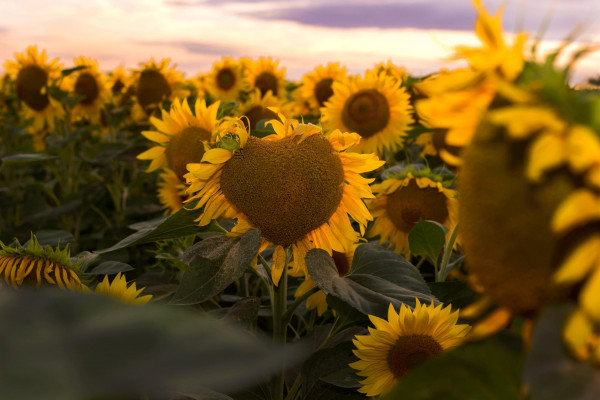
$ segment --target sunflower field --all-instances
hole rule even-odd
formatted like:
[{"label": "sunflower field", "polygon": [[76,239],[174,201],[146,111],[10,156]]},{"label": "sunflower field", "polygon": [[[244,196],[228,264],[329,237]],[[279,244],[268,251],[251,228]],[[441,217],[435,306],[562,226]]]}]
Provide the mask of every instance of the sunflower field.
[{"label": "sunflower field", "polygon": [[480,46],[456,46],[454,56],[466,66],[417,78],[388,60],[357,76],[335,61],[321,64],[294,83],[277,60],[222,57],[209,71],[187,79],[169,59],[142,61],[137,69],[102,71],[96,61],[83,56],[69,61],[48,58],[45,50],[32,45],[5,62],[0,85],[0,373],[0,399],[63,400],[300,400],[359,399],[587,400],[600,399],[600,87],[597,80],[576,88],[569,85],[572,68],[592,47],[579,47],[564,65],[558,63],[570,41],[542,57],[524,32],[507,38],[501,28],[501,12],[491,13],[475,0],[475,29]]}]

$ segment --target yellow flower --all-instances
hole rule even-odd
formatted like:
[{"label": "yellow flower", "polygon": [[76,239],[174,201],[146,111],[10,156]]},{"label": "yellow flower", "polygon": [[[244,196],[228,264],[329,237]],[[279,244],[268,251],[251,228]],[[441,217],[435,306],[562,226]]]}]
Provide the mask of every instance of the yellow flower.
[{"label": "yellow flower", "polygon": [[386,75],[391,77],[398,82],[404,83],[408,76],[405,68],[394,65],[390,59],[386,62],[381,62],[375,65],[373,69],[377,74],[382,73]]},{"label": "yellow flower", "polygon": [[377,75],[372,71],[368,71],[364,76],[333,83],[333,94],[321,109],[322,115],[322,123],[325,131],[332,131],[336,129],[349,132],[357,132],[363,139],[356,145],[351,150],[363,153],[377,153],[381,156],[385,149],[393,152],[399,149],[407,132],[414,121],[408,93],[400,84],[384,74]]},{"label": "yellow flower", "polygon": [[395,252],[409,258],[410,254],[408,235],[417,222],[421,219],[435,221],[448,227],[451,233],[457,223],[458,203],[456,191],[443,186],[441,182],[434,180],[433,176],[421,175],[415,171],[416,177],[412,172],[408,172],[405,177],[392,177],[372,186],[372,190],[376,197],[368,206],[375,220],[368,233],[368,237],[380,236],[380,243],[383,244],[389,241],[389,247],[393,248]]},{"label": "yellow flower", "polygon": [[49,130],[53,130],[55,125],[55,119],[60,119],[64,117],[64,110],[61,104],[48,94],[48,88],[52,80],[60,78],[62,66],[57,59],[48,60],[45,49],[38,53],[37,46],[29,46],[24,53],[15,53],[16,61],[7,61],[4,66],[7,72],[16,82],[16,92],[23,104],[21,112],[23,120],[33,119],[33,123],[28,129],[30,133],[34,135],[34,146],[37,151],[45,149],[44,137]]},{"label": "yellow flower", "polygon": [[284,85],[285,68],[278,68],[279,61],[275,61],[270,57],[266,58],[262,57],[257,60],[245,63],[245,75],[244,79],[246,88],[250,90],[259,89],[261,96],[265,95],[270,91],[273,96],[285,99],[286,93]]},{"label": "yellow flower", "polygon": [[311,124],[300,124],[279,114],[280,121],[269,121],[276,133],[263,139],[250,136],[240,120],[232,120],[220,129],[221,139],[217,147],[206,152],[201,163],[189,165],[189,173],[186,177],[191,185],[189,190],[199,201],[195,208],[205,207],[198,221],[201,227],[218,217],[238,219],[232,234],[240,234],[253,227],[259,227],[263,236],[262,249],[270,243],[276,245],[273,260],[273,280],[277,285],[284,268],[286,256],[285,248],[291,245],[295,265],[305,272],[304,258],[308,249],[315,248],[345,252],[357,238],[347,214],[358,223],[362,231],[371,217],[361,199],[373,197],[368,184],[373,181],[359,175],[379,167],[384,163],[375,156],[352,153],[344,151],[361,139],[358,135],[334,131],[325,139],[319,127]]},{"label": "yellow flower", "polygon": [[126,71],[123,67],[120,66],[107,73],[107,87],[114,98],[118,98],[118,97],[126,94],[130,88],[133,83],[132,75]]},{"label": "yellow flower", "polygon": [[230,102],[238,100],[241,91],[246,91],[246,83],[243,78],[241,66],[229,57],[224,57],[219,61],[215,62],[212,67],[211,73],[206,78],[206,82],[209,93],[217,99]]},{"label": "yellow flower", "polygon": [[417,298],[414,311],[403,303],[398,313],[390,303],[387,320],[371,315],[369,317],[375,328],[369,328],[369,335],[357,335],[353,341],[356,348],[353,352],[360,360],[349,365],[357,370],[356,374],[366,378],[359,382],[364,386],[357,390],[369,396],[377,396],[389,392],[405,374],[424,362],[448,349],[459,345],[470,329],[469,325],[457,324],[459,311],[451,312],[451,307],[442,308],[442,303],[435,308],[433,304],[429,305],[422,305]]},{"label": "yellow flower", "polygon": [[66,83],[68,89],[82,98],[74,105],[72,111],[72,119],[77,120],[85,119],[94,124],[99,124],[101,119],[101,115],[105,103],[107,103],[110,97],[110,93],[106,85],[106,77],[99,72],[97,61],[82,56],[73,60],[76,67],[84,66],[87,67],[77,71],[69,76]]},{"label": "yellow flower", "polygon": [[17,248],[7,247],[0,241],[0,277],[3,277],[5,282],[15,287],[27,285],[34,285],[38,287],[42,285],[55,285],[63,289],[79,290],[82,286],[78,275],[79,265],[70,261],[68,248],[62,249],[58,248],[54,249],[49,246],[41,247],[33,235],[26,248],[17,243]]},{"label": "yellow flower", "polygon": [[160,103],[167,100],[186,97],[190,92],[184,88],[184,77],[182,73],[176,70],[176,65],[169,67],[170,59],[162,59],[158,64],[152,57],[149,62],[140,64],[142,69],[133,72],[133,79],[135,83],[134,92],[137,101],[132,111],[134,120],[146,120],[148,116],[153,115],[156,109],[160,107]]},{"label": "yellow flower", "polygon": [[169,169],[167,169],[159,175],[161,180],[158,184],[158,196],[160,204],[165,208],[165,214],[173,214],[183,207],[183,203],[187,198],[186,192],[187,186],[181,182],[181,181],[173,171]]},{"label": "yellow flower", "polygon": [[97,293],[120,300],[121,301],[127,303],[139,305],[146,304],[152,297],[152,295],[139,296],[144,289],[145,288],[137,289],[135,282],[128,286],[125,276],[119,272],[110,283],[107,275],[104,277],[103,281],[98,284],[95,289],[95,293]]},{"label": "yellow flower", "polygon": [[277,114],[268,108],[275,108],[280,109],[283,114],[290,115],[292,111],[292,105],[284,100],[277,97],[268,92],[263,96],[257,88],[251,92],[245,102],[244,101],[236,111],[239,116],[244,116],[243,120],[245,125],[249,124],[249,129],[256,129],[258,122],[262,120],[269,120],[277,118]]},{"label": "yellow flower", "polygon": [[326,101],[333,95],[332,85],[334,81],[342,79],[346,76],[347,72],[346,68],[337,63],[329,62],[324,66],[319,64],[313,71],[306,74],[302,77],[301,86],[297,89],[300,99],[307,101],[312,113],[320,115],[320,108],[324,106]]},{"label": "yellow flower", "polygon": [[137,159],[146,160],[153,160],[146,172],[151,172],[162,167],[169,167],[177,176],[184,183],[183,175],[187,173],[187,164],[200,162],[209,142],[214,139],[214,130],[217,125],[217,114],[220,102],[215,103],[208,107],[204,100],[196,99],[195,113],[192,112],[186,99],[182,101],[175,99],[171,105],[170,113],[162,109],[162,120],[151,116],[150,121],[156,127],[157,131],[142,131],[144,136],[158,145],[138,155]]}]

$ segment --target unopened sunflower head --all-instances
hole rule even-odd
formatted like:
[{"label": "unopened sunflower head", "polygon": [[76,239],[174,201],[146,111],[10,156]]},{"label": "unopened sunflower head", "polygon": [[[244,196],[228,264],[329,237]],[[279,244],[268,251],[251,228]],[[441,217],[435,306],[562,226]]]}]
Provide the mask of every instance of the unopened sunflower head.
[{"label": "unopened sunflower head", "polygon": [[[237,218],[238,222],[232,233],[239,234],[257,226],[263,234],[263,248],[270,244],[275,245],[273,279],[277,283],[285,265],[286,255],[284,248],[291,246],[294,260],[305,271],[304,256],[308,250],[315,247],[325,249],[331,254],[332,250],[344,252],[356,241],[356,234],[350,223],[348,214],[358,223],[362,232],[371,217],[362,200],[373,196],[368,185],[373,180],[364,178],[359,174],[379,168],[383,163],[375,155],[351,153],[345,150],[360,140],[358,135],[334,131],[326,138],[318,126],[286,118],[276,109],[271,109],[280,119],[270,121],[275,133],[262,139],[249,135],[248,130],[239,119],[229,120],[220,127],[220,143],[204,155],[201,163],[188,165],[190,173],[185,176],[191,185],[188,190],[198,202],[196,208],[205,207],[197,223],[204,225],[217,218]],[[228,144],[221,144],[227,138]]]},{"label": "unopened sunflower head", "polygon": [[442,304],[434,306],[433,301],[430,305],[422,304],[417,298],[414,310],[403,304],[397,313],[391,303],[389,307],[387,320],[374,316],[368,315],[375,328],[369,328],[369,335],[357,335],[353,341],[356,348],[353,352],[360,360],[350,364],[352,368],[357,370],[356,374],[365,378],[359,382],[363,385],[358,391],[369,396],[377,396],[389,392],[401,378],[410,371],[424,362],[448,349],[460,344],[470,329],[469,325],[457,324],[459,311],[452,312],[450,306],[444,308]]},{"label": "unopened sunflower head", "polygon": [[148,295],[140,296],[144,289],[144,288],[137,289],[135,282],[128,284],[124,275],[119,272],[110,282],[108,276],[105,276],[103,280],[96,286],[95,293],[101,294],[110,297],[117,299],[123,302],[138,305],[145,304],[151,300],[152,295]]},{"label": "unopened sunflower head", "polygon": [[82,286],[79,275],[80,261],[71,261],[68,246],[62,249],[59,247],[41,246],[38,242],[36,237],[32,235],[26,247],[17,242],[15,247],[9,247],[0,242],[0,280],[16,288],[22,286],[30,286],[55,285],[63,289],[80,290]]}]

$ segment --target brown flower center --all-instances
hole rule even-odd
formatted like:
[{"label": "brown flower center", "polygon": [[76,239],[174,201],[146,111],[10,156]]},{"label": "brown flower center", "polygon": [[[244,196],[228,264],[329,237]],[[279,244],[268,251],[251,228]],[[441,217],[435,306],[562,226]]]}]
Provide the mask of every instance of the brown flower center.
[{"label": "brown flower center", "polygon": [[[254,107],[253,107],[246,112],[245,115],[248,119],[250,123],[250,129],[255,129],[259,121],[266,119],[277,119],[277,114],[265,107],[259,105]],[[247,128],[248,128],[246,119],[243,119],[243,121]]]},{"label": "brown flower center", "polygon": [[408,233],[421,218],[425,220],[432,220],[441,223],[445,221],[448,216],[448,209],[445,195],[434,188],[429,187],[420,189],[415,180],[411,180],[406,187],[401,187],[387,197],[386,209],[389,217],[396,228],[404,232]]},{"label": "brown flower center", "polygon": [[278,91],[278,81],[276,77],[272,73],[268,72],[263,72],[256,77],[254,82],[254,86],[260,89],[261,95],[264,96],[270,89],[273,95],[277,97]]},{"label": "brown flower center", "polygon": [[171,138],[168,144],[165,152],[169,167],[173,170],[181,182],[185,182],[184,176],[187,172],[187,163],[199,163],[204,155],[204,142],[211,140],[211,133],[199,127],[188,127],[183,130]]},{"label": "brown flower center", "polygon": [[125,88],[125,84],[119,79],[117,79],[114,83],[111,88],[112,93],[115,94],[121,93],[124,88]]},{"label": "brown flower center", "polygon": [[349,130],[357,133],[365,138],[371,137],[385,128],[389,122],[390,116],[389,104],[385,96],[375,89],[365,89],[352,94],[345,102],[342,112],[342,121]]},{"label": "brown flower center", "polygon": [[226,198],[256,226],[260,228],[264,237],[276,244],[285,246],[296,242],[326,222],[339,206],[342,197],[344,172],[339,156],[334,152],[329,142],[319,135],[311,135],[300,143],[298,137],[290,137],[275,141],[268,141],[250,137],[244,147],[235,152],[232,158],[223,165],[220,184]]},{"label": "brown flower center", "polygon": [[325,102],[333,95],[333,91],[332,87],[333,79],[331,78],[325,78],[318,82],[315,86],[314,90],[314,94],[317,99],[319,106],[323,107]]},{"label": "brown flower center", "polygon": [[137,98],[139,103],[145,111],[150,106],[158,103],[168,98],[171,94],[171,87],[163,74],[156,70],[148,69],[141,72],[138,82],[136,93]]},{"label": "brown flower center", "polygon": [[231,69],[227,68],[223,68],[217,73],[216,78],[217,85],[220,89],[227,90],[231,89],[235,85],[236,81],[236,77],[234,73]]},{"label": "brown flower center", "polygon": [[75,83],[74,90],[76,94],[80,95],[82,99],[80,103],[88,106],[94,103],[94,102],[98,97],[99,93],[99,89],[98,84],[96,80],[93,75],[87,72],[84,72],[80,74]]},{"label": "brown flower center", "polygon": [[391,349],[387,360],[389,367],[395,378],[399,379],[411,370],[424,362],[442,352],[444,348],[434,339],[428,335],[410,335],[406,336],[400,336],[395,344]]},{"label": "brown flower center", "polygon": [[41,94],[42,90],[47,84],[48,74],[40,67],[36,65],[28,65],[21,69],[17,75],[16,86],[17,95],[27,106],[36,111],[43,111],[49,104],[49,99],[47,94]]}]

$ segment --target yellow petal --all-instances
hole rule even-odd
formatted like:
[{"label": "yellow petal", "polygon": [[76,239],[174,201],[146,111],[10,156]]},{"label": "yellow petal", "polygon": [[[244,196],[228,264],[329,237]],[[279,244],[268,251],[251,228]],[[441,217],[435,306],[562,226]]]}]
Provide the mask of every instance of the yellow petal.
[{"label": "yellow petal", "polygon": [[138,155],[137,158],[143,160],[155,159],[161,155],[165,152],[165,147],[160,146],[156,146]]},{"label": "yellow petal", "polygon": [[227,161],[231,158],[232,154],[233,153],[228,150],[220,148],[216,148],[210,150],[205,153],[201,161],[214,164],[219,164],[223,163]]},{"label": "yellow petal", "polygon": [[565,141],[557,135],[547,134],[540,134],[534,141],[530,148],[526,174],[529,180],[539,181],[545,172],[550,169],[557,167],[567,161],[565,151]]},{"label": "yellow petal", "polygon": [[155,131],[142,131],[142,135],[149,139],[150,140],[159,143],[166,143],[170,141],[170,138],[166,135],[162,133]]},{"label": "yellow petal", "polygon": [[285,250],[282,246],[278,245],[275,249],[273,254],[272,273],[272,278],[273,282],[277,287],[285,266],[286,257]]},{"label": "yellow petal", "polygon": [[572,355],[580,361],[589,359],[590,355],[590,345],[594,338],[592,322],[581,310],[577,309],[569,316],[563,328],[562,335]]},{"label": "yellow petal", "polygon": [[569,255],[557,270],[554,275],[554,281],[559,284],[571,284],[579,281],[582,279],[589,273],[590,269],[600,267],[599,263],[600,247],[600,235],[594,235],[578,246],[575,250],[571,251]]},{"label": "yellow petal", "polygon": [[600,266],[596,263],[595,270],[585,284],[580,294],[579,301],[587,315],[593,319],[596,323],[600,321]]},{"label": "yellow petal", "polygon": [[586,189],[578,189],[570,194],[558,207],[554,214],[552,221],[552,230],[557,233],[562,233],[566,231],[591,220],[600,218],[600,197],[595,195],[594,193]]}]

